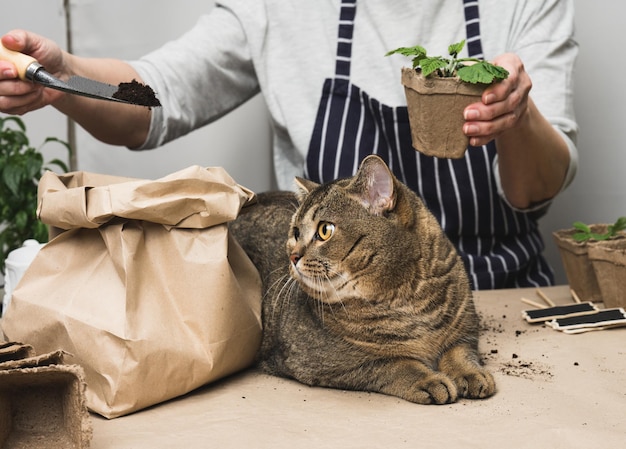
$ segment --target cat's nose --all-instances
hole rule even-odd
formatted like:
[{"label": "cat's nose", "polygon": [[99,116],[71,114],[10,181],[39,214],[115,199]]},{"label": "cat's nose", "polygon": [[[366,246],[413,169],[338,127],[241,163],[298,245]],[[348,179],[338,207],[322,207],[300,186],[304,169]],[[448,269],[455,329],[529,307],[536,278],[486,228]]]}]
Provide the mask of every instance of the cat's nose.
[{"label": "cat's nose", "polygon": [[289,258],[292,264],[295,266],[301,258],[301,256],[297,253],[292,253]]}]

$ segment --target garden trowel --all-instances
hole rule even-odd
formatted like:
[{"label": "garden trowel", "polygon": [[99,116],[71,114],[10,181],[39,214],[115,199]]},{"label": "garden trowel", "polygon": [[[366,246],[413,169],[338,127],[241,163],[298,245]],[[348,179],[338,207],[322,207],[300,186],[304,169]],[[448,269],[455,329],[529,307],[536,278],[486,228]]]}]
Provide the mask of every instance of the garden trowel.
[{"label": "garden trowel", "polygon": [[111,101],[151,107],[159,105],[151,89],[138,83],[134,82],[134,84],[147,88],[152,95],[152,98],[142,98],[145,96],[125,96],[120,89],[121,85],[117,86],[78,76],[72,76],[67,81],[63,81],[53,76],[44,69],[33,57],[17,52],[8,49],[0,43],[0,60],[5,60],[13,63],[17,69],[19,78],[23,80],[29,80],[50,88],[77,95]]}]

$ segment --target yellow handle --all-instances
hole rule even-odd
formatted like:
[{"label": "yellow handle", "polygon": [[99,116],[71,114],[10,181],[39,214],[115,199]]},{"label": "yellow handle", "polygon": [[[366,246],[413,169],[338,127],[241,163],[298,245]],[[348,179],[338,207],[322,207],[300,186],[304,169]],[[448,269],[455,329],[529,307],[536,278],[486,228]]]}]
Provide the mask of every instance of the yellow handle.
[{"label": "yellow handle", "polygon": [[36,59],[30,56],[14,51],[10,50],[5,47],[0,42],[0,60],[8,61],[12,63],[16,66],[18,73],[19,78],[26,81],[26,72],[28,67],[33,63],[37,63]]}]

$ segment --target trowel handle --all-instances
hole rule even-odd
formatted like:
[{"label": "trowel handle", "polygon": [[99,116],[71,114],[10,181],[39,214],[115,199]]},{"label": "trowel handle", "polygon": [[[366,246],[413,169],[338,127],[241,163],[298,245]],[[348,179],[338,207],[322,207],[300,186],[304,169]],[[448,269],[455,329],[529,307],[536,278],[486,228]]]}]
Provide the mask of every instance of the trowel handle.
[{"label": "trowel handle", "polygon": [[32,79],[32,76],[37,69],[42,66],[33,57],[14,51],[7,49],[0,41],[0,60],[8,61],[14,64],[17,69],[19,78],[23,80]]}]

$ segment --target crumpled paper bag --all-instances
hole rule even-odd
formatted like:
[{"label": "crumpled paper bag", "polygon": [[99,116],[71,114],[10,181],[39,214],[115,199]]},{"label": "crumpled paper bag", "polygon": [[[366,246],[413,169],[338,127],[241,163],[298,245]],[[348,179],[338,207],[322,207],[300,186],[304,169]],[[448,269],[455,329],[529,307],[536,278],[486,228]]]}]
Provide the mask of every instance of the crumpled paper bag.
[{"label": "crumpled paper bag", "polygon": [[51,226],[51,235],[56,235],[39,253],[14,291],[11,303],[2,321],[3,330],[9,339],[31,344],[39,354],[61,349],[70,353],[85,370],[88,408],[108,418],[117,417],[181,395],[252,364],[261,339],[261,284],[257,270],[237,243],[228,233],[227,223],[237,217],[241,208],[255,200],[254,193],[238,185],[222,168],[191,167],[155,181],[130,179],[80,172],[60,176],[47,172],[40,181],[38,211],[42,220]]}]

